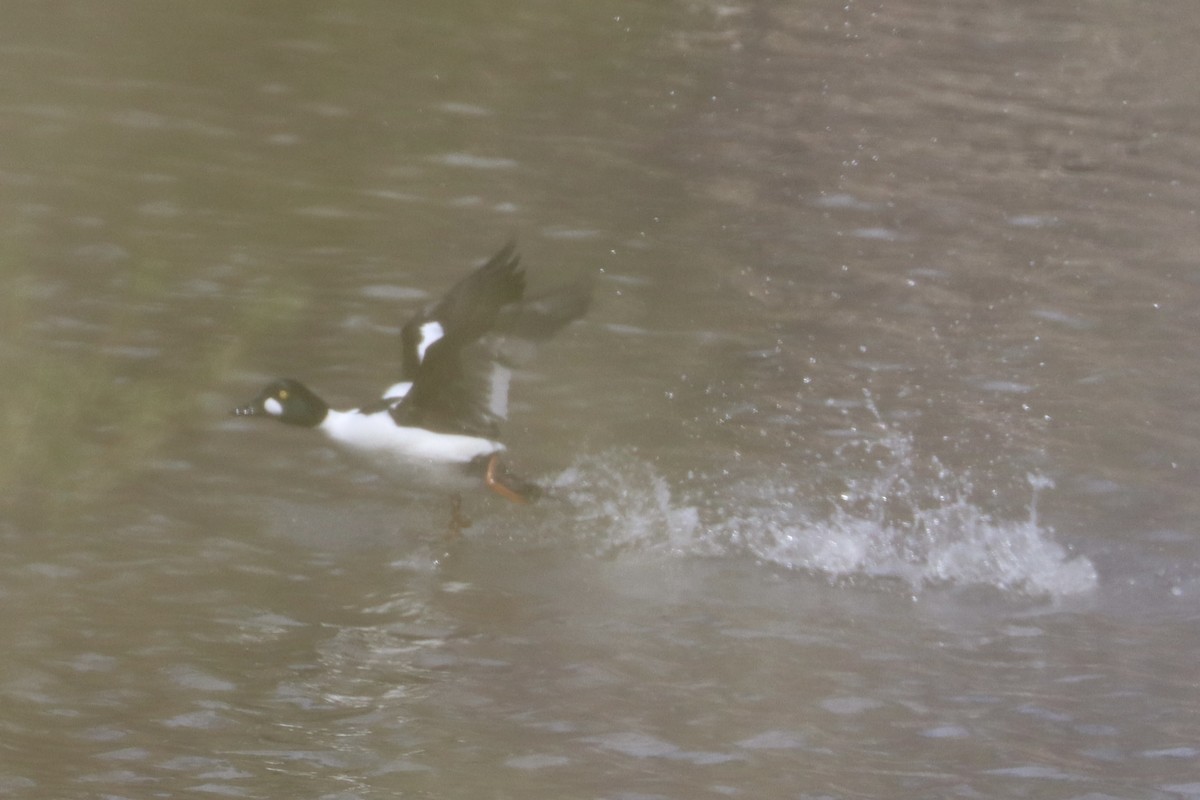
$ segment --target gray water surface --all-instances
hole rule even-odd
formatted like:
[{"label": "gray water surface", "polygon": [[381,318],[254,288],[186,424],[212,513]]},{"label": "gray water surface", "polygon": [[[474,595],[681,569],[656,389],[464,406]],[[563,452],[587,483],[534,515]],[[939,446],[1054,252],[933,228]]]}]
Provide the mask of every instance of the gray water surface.
[{"label": "gray water surface", "polygon": [[[165,4],[140,2],[4,5],[0,23],[0,358],[5,376],[0,425],[0,795],[16,797],[1036,798],[1200,797],[1198,414],[1199,7],[1181,2],[609,3],[544,3]],[[397,376],[399,325],[514,235],[534,289],[592,275],[596,304],[516,376],[506,437],[514,463],[551,489],[545,502],[519,507],[482,492],[463,499],[472,527],[448,539],[449,498],[394,482],[303,431],[228,415],[273,376],[299,377],[340,407],[366,403]]]}]

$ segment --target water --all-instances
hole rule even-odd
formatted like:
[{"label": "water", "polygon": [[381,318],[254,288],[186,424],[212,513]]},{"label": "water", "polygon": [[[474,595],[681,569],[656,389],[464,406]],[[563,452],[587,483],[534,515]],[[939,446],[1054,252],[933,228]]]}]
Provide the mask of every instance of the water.
[{"label": "water", "polygon": [[[0,795],[16,797],[927,797],[1180,798],[1200,795],[1196,686],[1198,585],[1197,270],[1196,10],[1188,4],[879,3],[610,3],[568,9],[549,4],[162,7],[151,2],[0,9],[0,290],[0,357],[6,377],[1,435]],[[513,236],[537,287],[593,274],[596,306],[516,377],[507,442],[520,469],[551,488],[547,500],[525,508],[479,494],[464,500],[471,527],[451,541],[448,498],[395,483],[300,431],[228,415],[275,375],[299,377],[339,405],[358,405],[391,383],[404,316]]]}]

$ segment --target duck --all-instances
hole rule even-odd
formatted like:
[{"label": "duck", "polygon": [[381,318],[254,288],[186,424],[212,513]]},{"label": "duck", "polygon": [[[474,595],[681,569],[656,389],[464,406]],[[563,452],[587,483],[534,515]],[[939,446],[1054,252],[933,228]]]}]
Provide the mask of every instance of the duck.
[{"label": "duck", "polygon": [[443,296],[420,309],[401,328],[400,380],[386,388],[378,399],[356,408],[335,409],[301,381],[289,377],[273,380],[251,401],[234,409],[233,414],[240,417],[266,417],[288,425],[316,430],[341,447],[366,456],[386,472],[404,474],[420,483],[461,487],[480,484],[513,503],[529,503],[542,493],[538,485],[515,476],[507,467],[499,429],[508,412],[508,394],[513,368],[528,359],[534,347],[586,313],[591,303],[591,282],[585,278],[527,299],[526,280],[515,241],[510,241],[493,256],[453,285]]}]

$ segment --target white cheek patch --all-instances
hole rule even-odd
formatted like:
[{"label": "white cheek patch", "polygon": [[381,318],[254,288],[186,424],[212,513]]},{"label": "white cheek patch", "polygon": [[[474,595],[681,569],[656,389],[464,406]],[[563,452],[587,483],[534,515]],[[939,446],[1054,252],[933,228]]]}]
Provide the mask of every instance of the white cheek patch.
[{"label": "white cheek patch", "polygon": [[281,416],[284,410],[283,406],[277,399],[273,398],[267,398],[263,403],[263,407],[267,414],[274,416]]},{"label": "white cheek patch", "polygon": [[434,320],[425,323],[419,327],[419,339],[416,346],[418,363],[423,363],[427,350],[444,336],[444,328],[440,323]]}]

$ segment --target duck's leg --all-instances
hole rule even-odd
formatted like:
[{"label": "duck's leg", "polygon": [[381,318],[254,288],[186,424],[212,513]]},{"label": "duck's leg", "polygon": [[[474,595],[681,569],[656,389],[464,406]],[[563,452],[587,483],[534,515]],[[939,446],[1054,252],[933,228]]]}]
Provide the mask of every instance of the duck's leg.
[{"label": "duck's leg", "polygon": [[487,463],[484,478],[485,485],[495,493],[514,503],[524,504],[529,502],[529,487],[523,486],[519,488],[513,485],[511,478],[499,465],[499,453],[493,453]]},{"label": "duck's leg", "polygon": [[462,514],[462,499],[460,494],[455,493],[450,497],[451,511],[448,533],[448,538],[452,540],[457,540],[461,535],[463,530],[471,526],[472,521]]}]

